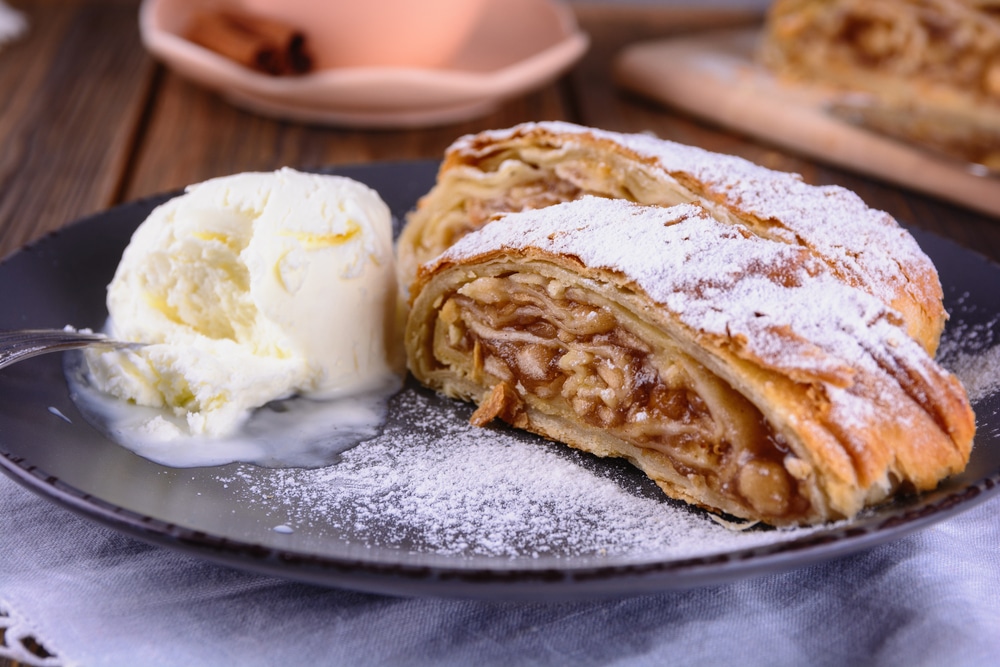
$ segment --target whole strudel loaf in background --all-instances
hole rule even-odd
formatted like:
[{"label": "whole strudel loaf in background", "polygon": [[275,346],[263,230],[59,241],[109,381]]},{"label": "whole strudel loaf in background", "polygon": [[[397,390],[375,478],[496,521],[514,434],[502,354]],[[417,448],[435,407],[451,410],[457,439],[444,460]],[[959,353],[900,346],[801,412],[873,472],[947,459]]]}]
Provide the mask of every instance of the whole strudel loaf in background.
[{"label": "whole strudel loaf in background", "polygon": [[[820,251],[768,217],[746,225],[733,211],[738,204],[760,212],[750,186],[781,192],[786,180],[758,177],[736,189],[698,183],[700,203],[661,207],[597,197],[499,216],[477,231],[465,234],[485,221],[449,226],[451,247],[417,271],[405,336],[410,369],[418,380],[450,396],[479,403],[472,422],[483,425],[495,418],[598,455],[624,457],[639,467],[669,495],[712,510],[775,525],[809,524],[849,517],[901,490],[926,490],[967,465],[975,422],[962,386],[908,335],[901,318],[871,286],[867,263]],[[603,160],[592,173],[576,147],[540,144],[539,150],[499,150],[491,162],[471,149],[490,144],[467,140],[465,149],[452,153],[442,174],[452,193],[474,210],[538,204],[545,186],[577,196],[570,182],[623,192],[617,159]],[[663,166],[616,147],[607,152],[647,166],[634,180],[647,193],[659,191],[667,177],[646,178]],[[486,187],[473,187],[483,173],[522,174],[517,186],[509,175]],[[855,212],[859,206],[841,191],[816,189]],[[801,199],[792,199],[784,216],[806,218]],[[903,266],[930,270],[907,249]],[[565,168],[547,159],[554,150],[568,157]],[[470,181],[459,189],[447,176],[454,171]],[[890,224],[880,216],[862,217],[881,230]],[[705,175],[703,163],[676,176]],[[441,196],[440,190],[426,199],[422,214]],[[894,293],[910,295],[902,276]],[[465,169],[456,161],[478,154]],[[585,147],[599,140],[586,134]],[[758,175],[742,165],[738,173]],[[820,209],[815,224],[827,221]],[[891,258],[891,246],[878,251]]]},{"label": "whole strudel loaf in background", "polygon": [[620,134],[560,122],[526,123],[509,129],[489,131],[459,138],[447,151],[435,185],[409,217],[397,245],[401,287],[405,295],[419,265],[434,258],[466,234],[483,226],[495,213],[541,208],[590,194],[661,206],[695,202],[725,224],[738,225],[765,239],[798,248],[825,264],[843,283],[865,290],[898,313],[910,334],[933,355],[946,318],[937,272],[913,239],[889,214],[871,209],[856,194],[836,186],[811,186],[797,175],[769,170],[734,156],[723,155],[641,134]]},{"label": "whole strudel loaf in background", "polygon": [[891,135],[933,147],[1000,170],[1000,3],[995,0],[776,0],[769,9],[759,52],[760,61],[779,76],[798,83],[830,85],[842,91],[864,93],[869,99],[851,103],[865,122]]}]

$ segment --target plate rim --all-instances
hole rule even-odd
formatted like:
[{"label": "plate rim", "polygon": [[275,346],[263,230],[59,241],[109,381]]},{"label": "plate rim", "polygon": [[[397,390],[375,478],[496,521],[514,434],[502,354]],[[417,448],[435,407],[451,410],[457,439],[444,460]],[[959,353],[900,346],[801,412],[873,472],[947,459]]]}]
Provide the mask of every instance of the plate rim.
[{"label": "plate rim", "polygon": [[[897,513],[876,520],[839,523],[793,539],[699,556],[663,560],[639,558],[627,563],[532,568],[461,567],[462,557],[455,557],[455,565],[376,561],[283,548],[214,535],[198,529],[167,522],[117,505],[67,483],[31,463],[27,458],[11,454],[0,440],[0,470],[24,488],[83,517],[150,543],[170,548],[226,565],[292,580],[384,594],[504,600],[538,599],[540,590],[549,598],[568,599],[619,597],[723,583],[811,565],[896,539],[972,508],[1000,493],[1000,469],[961,488],[927,493]],[[146,208],[182,193],[183,188],[131,200],[78,219],[14,251],[0,262],[1,266],[73,228],[98,224],[102,218],[131,207]],[[436,170],[441,160],[397,160],[319,167],[309,171],[351,175],[387,170],[411,171]],[[935,233],[900,222],[908,231],[974,256],[1000,271],[1000,266],[982,254]]]},{"label": "plate rim", "polygon": [[[971,509],[1000,493],[1000,471],[936,499],[867,525],[839,524],[795,539],[712,554],[669,560],[640,560],[624,564],[553,568],[514,568],[462,567],[373,561],[311,553],[223,537],[158,519],[114,504],[79,489],[0,448],[0,470],[24,488],[83,517],[146,542],[231,567],[290,580],[376,593],[427,597],[514,600],[538,599],[540,586],[548,596],[562,600],[623,597],[727,583],[774,573],[776,565],[784,572],[856,553],[868,547],[899,539],[922,528]],[[442,583],[462,584],[458,590]]]}]

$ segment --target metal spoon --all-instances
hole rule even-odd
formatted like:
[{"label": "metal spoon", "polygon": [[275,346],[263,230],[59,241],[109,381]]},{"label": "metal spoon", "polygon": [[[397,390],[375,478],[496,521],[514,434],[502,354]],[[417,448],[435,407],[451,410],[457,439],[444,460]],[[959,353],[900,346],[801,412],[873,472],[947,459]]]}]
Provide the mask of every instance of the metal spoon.
[{"label": "metal spoon", "polygon": [[81,332],[73,330],[43,329],[24,329],[22,330],[0,330],[0,369],[22,360],[43,354],[92,346],[101,346],[111,348],[131,348],[143,346],[144,343],[126,342],[111,339],[100,333]]}]

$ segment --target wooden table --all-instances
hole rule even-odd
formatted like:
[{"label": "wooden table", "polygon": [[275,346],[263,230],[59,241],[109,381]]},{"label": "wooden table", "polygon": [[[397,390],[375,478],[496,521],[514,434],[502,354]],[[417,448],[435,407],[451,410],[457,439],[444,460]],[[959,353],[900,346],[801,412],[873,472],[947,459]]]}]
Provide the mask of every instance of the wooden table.
[{"label": "wooden table", "polygon": [[[273,121],[246,113],[164,69],[144,52],[137,31],[137,3],[123,0],[39,0],[24,8],[32,24],[27,37],[0,50],[0,257],[76,219],[128,200],[181,187],[211,177],[251,170],[271,170],[285,165],[301,168],[376,161],[439,157],[447,145],[461,134],[530,120],[561,119],[618,131],[652,131],[658,136],[746,157],[771,168],[800,172],[809,183],[842,185],[859,193],[870,205],[884,209],[901,220],[951,238],[1000,262],[1000,220],[806,160],[616,90],[610,75],[613,56],[626,43],[715,25],[745,23],[758,18],[747,14],[663,8],[629,9],[582,5],[575,8],[581,24],[591,37],[593,46],[582,62],[556,84],[509,102],[487,117],[455,125],[408,131],[360,131]],[[0,667],[13,664],[0,658]]]}]

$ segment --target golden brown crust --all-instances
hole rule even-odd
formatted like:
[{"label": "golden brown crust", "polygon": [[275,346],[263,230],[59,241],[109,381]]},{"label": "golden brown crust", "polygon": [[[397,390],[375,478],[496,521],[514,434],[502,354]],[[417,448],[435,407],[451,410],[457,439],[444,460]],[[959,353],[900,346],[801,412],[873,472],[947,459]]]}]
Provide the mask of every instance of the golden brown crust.
[{"label": "golden brown crust", "polygon": [[697,201],[721,221],[744,224],[756,235],[807,249],[831,267],[845,282],[863,288],[900,313],[910,333],[933,355],[946,319],[942,303],[942,290],[933,266],[914,241],[888,214],[870,209],[854,194],[839,187],[807,185],[796,175],[768,170],[736,157],[722,155],[642,135],[619,134],[563,123],[529,123],[505,130],[494,130],[458,139],[447,152],[434,188],[424,197],[409,218],[398,243],[398,265],[402,290],[405,295],[419,265],[433,258],[498,212],[541,208],[590,194],[664,206]]},{"label": "golden brown crust", "polygon": [[495,419],[499,419],[519,428],[527,428],[529,423],[524,411],[524,402],[513,387],[507,381],[501,381],[496,384],[479,404],[478,408],[471,416],[469,421],[472,425],[481,427],[487,425]]},{"label": "golden brown crust", "polygon": [[926,490],[966,466],[975,423],[962,387],[903,332],[896,315],[865,292],[840,280],[836,273],[804,249],[757,237],[741,225],[721,224],[696,207],[644,207],[592,198],[539,211],[508,215],[469,236],[418,271],[405,335],[410,368],[418,380],[451,396],[480,403],[479,423],[495,417],[601,456],[622,456],[639,466],[671,496],[718,511],[777,525],[821,522],[855,515],[862,507],[882,501],[900,488]]}]

